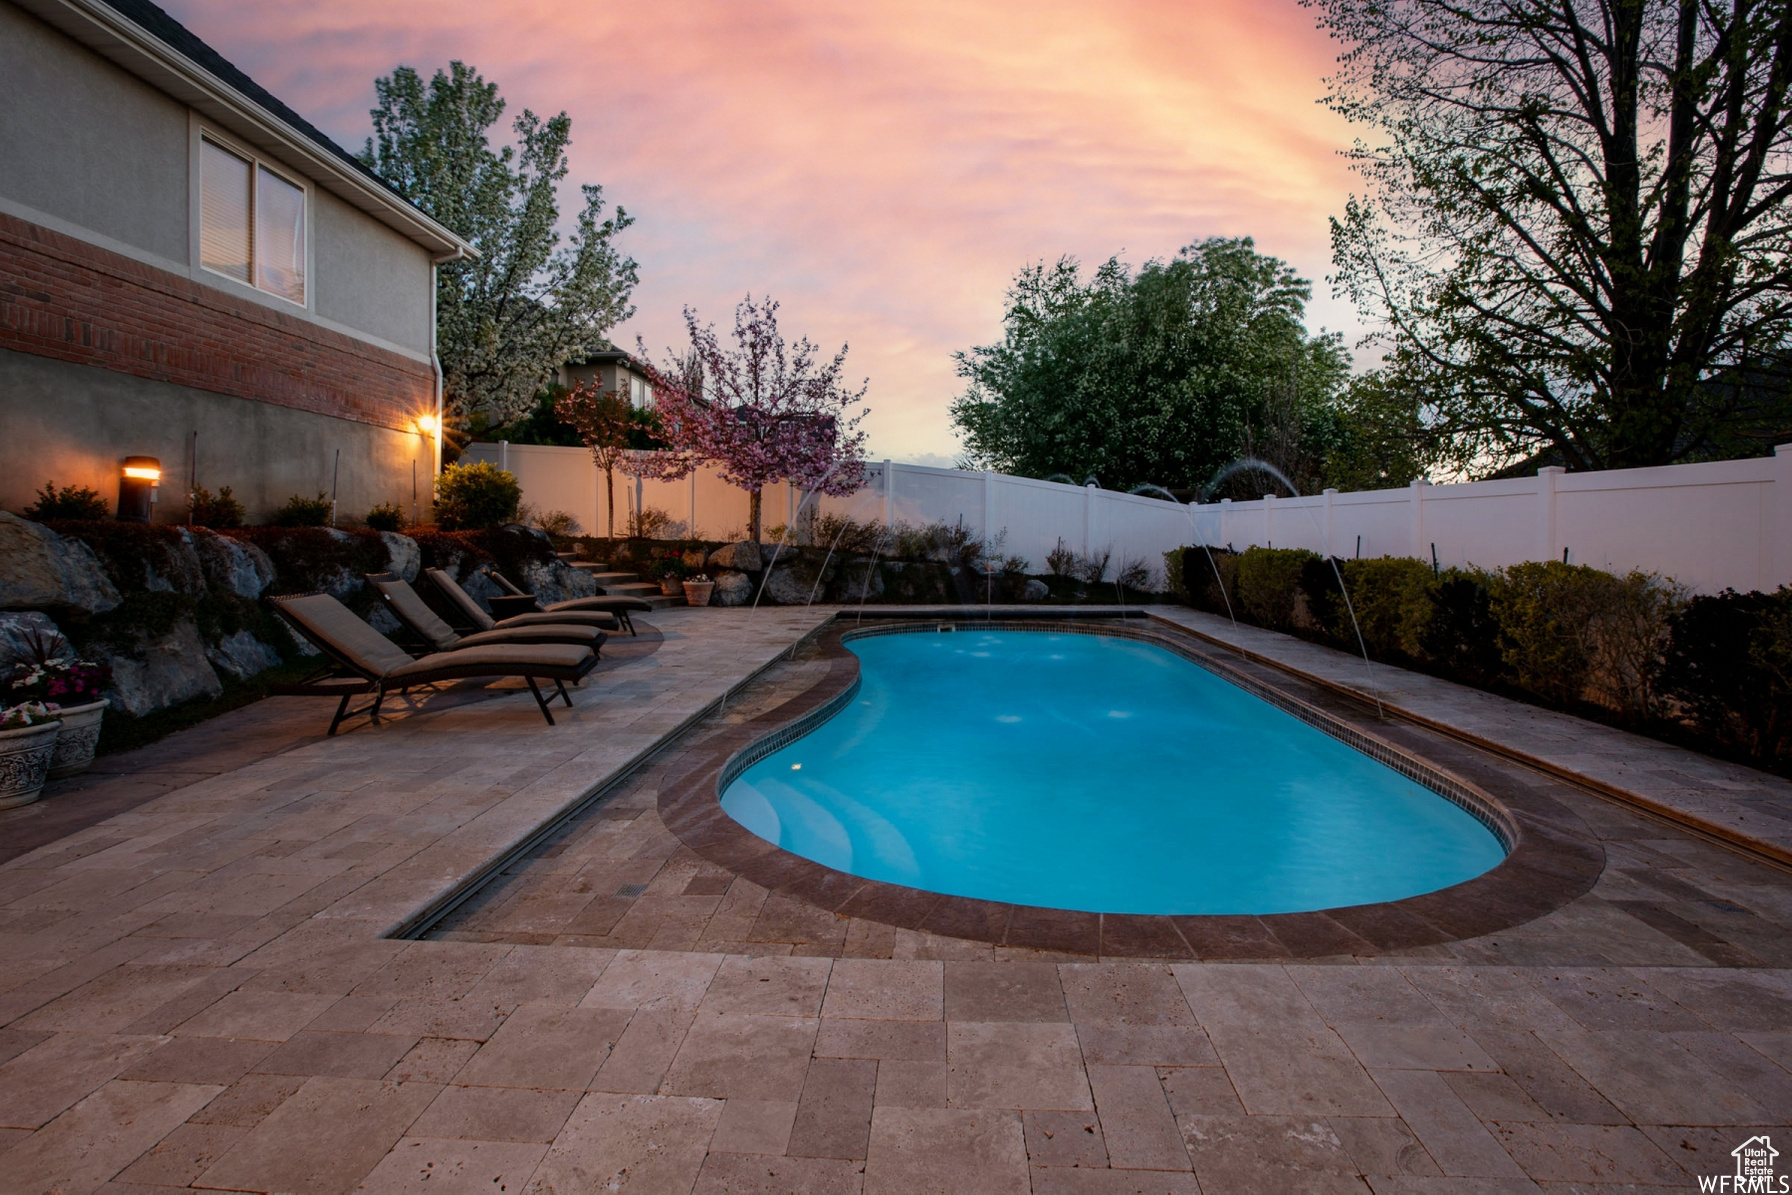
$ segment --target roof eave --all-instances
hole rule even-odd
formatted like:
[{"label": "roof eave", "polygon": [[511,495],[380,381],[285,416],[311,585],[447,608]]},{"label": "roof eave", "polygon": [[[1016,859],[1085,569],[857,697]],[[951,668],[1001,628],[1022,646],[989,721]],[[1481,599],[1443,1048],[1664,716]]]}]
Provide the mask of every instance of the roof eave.
[{"label": "roof eave", "polygon": [[355,170],[307,136],[178,51],[104,4],[91,0],[14,0],[18,5],[138,77],[185,104],[252,145],[276,155],[354,207],[429,250],[438,262],[479,256],[474,247],[392,191]]}]

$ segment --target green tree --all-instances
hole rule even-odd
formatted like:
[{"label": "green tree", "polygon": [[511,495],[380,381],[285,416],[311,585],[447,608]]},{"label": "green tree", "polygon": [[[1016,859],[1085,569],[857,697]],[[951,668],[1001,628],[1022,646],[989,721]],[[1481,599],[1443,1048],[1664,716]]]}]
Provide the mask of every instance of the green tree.
[{"label": "green tree", "polygon": [[1250,238],[1208,240],[1186,247],[1171,261],[1150,261],[1136,272],[1116,258],[1102,264],[1085,283],[1074,259],[1025,267],[1008,290],[1003,341],[957,354],[958,372],[968,385],[950,408],[972,464],[1023,475],[1096,476],[1104,486],[1123,489],[1147,483],[1170,487],[1199,487],[1250,446],[1293,446],[1293,456],[1273,462],[1312,475],[1314,435],[1325,428],[1325,412],[1347,375],[1347,361],[1337,335],[1308,336],[1301,322],[1311,286],[1278,259],[1257,253]]},{"label": "green tree", "polygon": [[1351,156],[1370,189],[1332,223],[1336,281],[1364,312],[1386,323],[1389,373],[1397,390],[1423,394],[1427,425],[1448,442],[1458,463],[1486,472],[1545,450],[1576,470],[1629,467],[1760,452],[1792,429],[1784,367],[1792,325],[1792,233],[1792,4],[1738,0],[1305,0],[1346,49],[1327,102],[1368,131]]},{"label": "green tree", "polygon": [[637,264],[617,250],[613,241],[633,221],[620,206],[606,220],[601,186],[581,186],[584,204],[565,247],[561,245],[557,185],[568,175],[569,117],[563,112],[545,121],[526,109],[511,123],[516,143],[494,150],[486,134],[506,110],[497,87],[457,60],[426,83],[413,68],[402,66],[375,83],[378,106],[371,111],[374,131],[361,156],[365,164],[416,205],[479,249],[478,258],[442,264],[437,274],[437,326],[447,405],[456,415],[484,412],[492,423],[503,423],[527,411],[564,361],[606,347],[604,332],[633,314],[629,299],[637,280]]}]

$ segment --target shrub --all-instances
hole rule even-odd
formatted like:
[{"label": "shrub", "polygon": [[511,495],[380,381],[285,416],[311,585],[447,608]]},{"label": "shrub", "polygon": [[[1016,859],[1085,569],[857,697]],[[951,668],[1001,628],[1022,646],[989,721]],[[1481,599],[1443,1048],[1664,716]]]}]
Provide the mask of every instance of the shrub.
[{"label": "shrub", "polygon": [[1129,589],[1138,592],[1148,592],[1152,582],[1151,570],[1144,560],[1123,557],[1115,575],[1116,583],[1124,589]]},{"label": "shrub", "polygon": [[1736,750],[1761,763],[1782,762],[1792,755],[1792,588],[1783,586],[1773,593],[1738,593],[1729,589],[1718,595],[1694,597],[1674,616],[1661,679],[1662,690],[1699,732],[1721,746]]},{"label": "shrub", "polygon": [[378,533],[310,527],[250,527],[231,532],[233,538],[259,546],[275,565],[276,575],[269,594],[301,593],[322,589],[345,590],[365,574],[385,568],[388,553]]},{"label": "shrub", "polygon": [[1112,553],[1110,548],[1098,554],[1092,552],[1088,556],[1079,555],[1072,573],[1087,584],[1099,584],[1107,574]]},{"label": "shrub", "polygon": [[1587,698],[1616,712],[1626,721],[1636,725],[1660,713],[1659,675],[1670,638],[1672,621],[1687,599],[1683,587],[1656,574],[1632,570],[1604,588],[1606,600],[1594,624],[1594,657]]},{"label": "shrub", "polygon": [[1200,610],[1224,616],[1236,613],[1238,603],[1236,595],[1237,555],[1226,549],[1210,549],[1195,544],[1185,550],[1182,559],[1182,578],[1190,604]]},{"label": "shrub", "polygon": [[1433,670],[1449,678],[1483,688],[1498,683],[1503,673],[1499,626],[1492,611],[1490,577],[1476,570],[1448,570],[1430,587],[1431,614],[1419,637],[1420,660]]},{"label": "shrub", "polygon": [[194,525],[214,529],[228,529],[242,527],[246,514],[244,506],[233,497],[232,486],[223,486],[215,495],[203,487],[195,487],[191,499],[188,521]]},{"label": "shrub", "polygon": [[1492,588],[1490,606],[1501,631],[1502,655],[1515,683],[1547,700],[1563,706],[1580,700],[1592,665],[1592,621],[1599,600],[1593,594],[1607,575],[1590,568],[1552,561],[1517,564],[1498,574]]},{"label": "shrub", "polygon": [[284,505],[275,511],[270,520],[270,525],[285,528],[312,527],[324,527],[330,524],[333,504],[321,490],[315,499],[308,499],[296,494],[290,497]]},{"label": "shrub", "polygon": [[888,555],[893,540],[882,523],[860,522],[840,515],[823,513],[815,518],[813,528],[814,542],[819,545],[831,546],[844,555],[853,556]]},{"label": "shrub", "polygon": [[1192,546],[1172,549],[1163,554],[1165,579],[1171,596],[1177,601],[1186,604],[1192,604],[1184,573],[1184,554],[1191,552],[1198,552],[1199,548]]},{"label": "shrub", "polygon": [[1293,627],[1301,607],[1299,584],[1302,568],[1315,555],[1307,550],[1251,547],[1238,559],[1236,591],[1239,610],[1260,625],[1277,630],[1286,630]]},{"label": "shrub", "polygon": [[[1327,630],[1334,639],[1356,646],[1357,627],[1371,656],[1386,659],[1419,659],[1422,653],[1421,639],[1432,614],[1431,588],[1435,579],[1430,564],[1412,558],[1386,557],[1342,561],[1339,566],[1348,592],[1349,606],[1341,601],[1335,604]],[[1354,611],[1356,626],[1351,625],[1350,611]]]},{"label": "shrub", "polygon": [[488,462],[449,465],[435,481],[435,515],[438,526],[447,531],[487,529],[515,521],[520,500],[520,488],[514,475]]},{"label": "shrub", "polygon": [[1061,577],[1073,575],[1077,562],[1077,554],[1066,546],[1062,538],[1059,538],[1055,547],[1046,557],[1046,562],[1051,575]]},{"label": "shrub", "polygon": [[1609,707],[1631,721],[1648,716],[1656,702],[1655,682],[1672,617],[1682,601],[1680,587],[1653,574],[1634,572],[1621,577],[1594,568],[1551,561],[1510,566],[1492,587],[1491,608],[1501,628],[1503,657],[1517,684],[1562,707],[1587,700]]},{"label": "shrub", "polygon": [[625,534],[631,538],[650,539],[666,539],[682,537],[686,530],[683,523],[675,521],[668,512],[652,507],[646,507],[630,513],[627,521]]},{"label": "shrub", "polygon": [[575,516],[569,512],[561,510],[552,510],[536,514],[531,521],[533,526],[554,537],[575,537],[581,529]]},{"label": "shrub", "polygon": [[407,522],[403,508],[398,503],[380,503],[369,510],[364,520],[365,526],[372,530],[395,532],[402,531]]},{"label": "shrub", "polygon": [[92,489],[84,486],[66,487],[58,491],[53,482],[49,480],[37,493],[37,501],[23,509],[25,517],[40,522],[52,520],[101,520],[109,517],[111,510],[107,501]]}]

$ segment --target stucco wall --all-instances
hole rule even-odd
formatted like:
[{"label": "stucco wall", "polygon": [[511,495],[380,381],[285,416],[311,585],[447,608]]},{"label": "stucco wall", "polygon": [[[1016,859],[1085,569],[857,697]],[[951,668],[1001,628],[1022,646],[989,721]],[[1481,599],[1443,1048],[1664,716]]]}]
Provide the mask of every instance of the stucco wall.
[{"label": "stucco wall", "polygon": [[427,517],[432,454],[428,442],[416,434],[0,348],[0,507],[15,511],[32,502],[35,490],[51,479],[58,485],[88,485],[115,503],[120,457],[137,454],[159,457],[165,474],[156,521],[178,521],[185,513],[193,431],[198,431],[198,482],[211,491],[228,484],[256,522],[295,493],[311,496],[330,489],[335,450],[342,449],[339,508],[346,521],[360,519],[376,502],[399,502],[410,512],[412,463],[415,459],[422,512]]},{"label": "stucco wall", "polygon": [[[9,3],[0,0],[0,80],[5,80],[5,103],[0,105],[0,209],[89,239],[190,279],[298,318],[314,320],[423,359],[429,353],[430,252],[315,184],[309,188],[310,277],[305,309],[200,269],[192,249],[195,127],[187,107]],[[269,160],[290,174],[306,177],[288,162]]]},{"label": "stucco wall", "polygon": [[431,347],[430,308],[431,269],[429,255],[417,245],[321,189],[313,189],[313,215],[315,307],[320,317],[363,331],[419,353],[427,353]]},{"label": "stucco wall", "polygon": [[188,109],[13,6],[0,1],[0,78],[5,80],[5,102],[0,105],[0,196],[45,212],[138,249],[182,264],[188,261]]}]

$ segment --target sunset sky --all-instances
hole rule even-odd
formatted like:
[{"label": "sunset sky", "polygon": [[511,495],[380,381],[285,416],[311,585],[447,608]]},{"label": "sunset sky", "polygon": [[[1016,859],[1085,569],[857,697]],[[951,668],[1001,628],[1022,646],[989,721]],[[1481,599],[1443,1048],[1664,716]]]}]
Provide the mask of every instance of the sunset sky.
[{"label": "sunset sky", "polygon": [[1327,216],[1340,211],[1353,179],[1339,156],[1350,130],[1317,103],[1337,49],[1294,0],[977,3],[970,0],[869,0],[829,4],[799,0],[656,0],[649,4],[429,1],[162,0],[173,15],[349,149],[369,133],[374,78],[403,63],[428,73],[459,57],[499,84],[512,111],[569,112],[574,126],[566,212],[577,207],[573,183],[598,182],[639,221],[620,242],[641,264],[636,317],[613,337],[630,348],[639,333],[656,356],[682,338],[682,305],[722,325],[747,291],[780,299],[786,334],[806,333],[828,351],[849,341],[848,374],[870,379],[870,455],[943,465],[958,450],[946,406],[959,389],[950,354],[998,338],[1004,288],[1020,265],[1069,253],[1090,266],[1117,252],[1136,264],[1209,235],[1248,235],[1316,283],[1308,324],[1358,333],[1352,311],[1329,294]]}]

